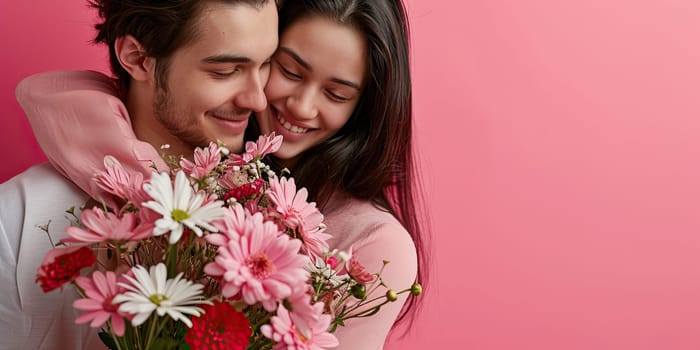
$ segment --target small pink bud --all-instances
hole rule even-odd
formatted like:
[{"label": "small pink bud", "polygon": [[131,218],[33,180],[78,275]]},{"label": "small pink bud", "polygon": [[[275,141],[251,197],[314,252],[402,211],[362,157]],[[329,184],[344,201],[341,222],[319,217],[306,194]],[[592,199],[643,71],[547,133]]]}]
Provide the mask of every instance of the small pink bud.
[{"label": "small pink bud", "polygon": [[374,280],[374,276],[366,270],[366,269],[354,255],[346,265],[346,270],[347,268],[349,274],[354,280],[360,284],[366,284]]},{"label": "small pink bud", "polygon": [[329,256],[329,257],[325,259],[325,263],[332,269],[335,269],[338,264],[338,262],[337,258],[333,256]]}]

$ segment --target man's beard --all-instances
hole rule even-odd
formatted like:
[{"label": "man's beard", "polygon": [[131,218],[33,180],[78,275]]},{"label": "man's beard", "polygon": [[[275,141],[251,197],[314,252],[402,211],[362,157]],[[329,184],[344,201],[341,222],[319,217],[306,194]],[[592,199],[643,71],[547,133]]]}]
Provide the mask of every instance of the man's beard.
[{"label": "man's beard", "polygon": [[193,149],[196,147],[208,147],[210,140],[197,129],[197,125],[192,125],[192,121],[188,120],[186,115],[187,111],[177,111],[170,96],[169,92],[158,84],[153,104],[153,111],[156,118],[168,131],[171,135],[176,137],[179,141],[189,146]]}]

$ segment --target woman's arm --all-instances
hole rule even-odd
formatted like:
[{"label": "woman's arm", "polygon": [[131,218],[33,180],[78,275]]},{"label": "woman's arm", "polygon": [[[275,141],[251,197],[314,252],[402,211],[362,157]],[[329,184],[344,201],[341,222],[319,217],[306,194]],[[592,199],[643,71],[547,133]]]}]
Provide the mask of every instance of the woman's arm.
[{"label": "woman's arm", "polygon": [[53,166],[62,174],[95,199],[104,199],[103,192],[93,180],[94,175],[104,169],[103,160],[106,155],[111,155],[119,159],[123,166],[130,171],[143,173],[146,179],[150,174],[154,165],[159,171],[168,170],[156,149],[149,144],[137,139],[133,131],[129,115],[123,102],[118,98],[113,81],[108,77],[100,73],[91,71],[56,71],[37,74],[24,79],[16,87],[16,97],[27,116],[39,144]]},{"label": "woman's arm", "polygon": [[[408,288],[414,283],[417,271],[417,258],[413,242],[405,229],[397,223],[385,223],[377,227],[363,240],[354,244],[354,254],[370,273],[380,272],[384,260],[389,261],[382,274],[383,279],[388,287],[396,291]],[[409,294],[408,292],[399,296],[395,302],[384,305],[378,313],[370,317],[349,319],[344,325],[338,328],[335,334],[340,342],[338,350],[360,349],[377,350],[383,349],[384,343]],[[385,294],[388,289],[380,287],[373,293],[368,295],[368,300]]]}]

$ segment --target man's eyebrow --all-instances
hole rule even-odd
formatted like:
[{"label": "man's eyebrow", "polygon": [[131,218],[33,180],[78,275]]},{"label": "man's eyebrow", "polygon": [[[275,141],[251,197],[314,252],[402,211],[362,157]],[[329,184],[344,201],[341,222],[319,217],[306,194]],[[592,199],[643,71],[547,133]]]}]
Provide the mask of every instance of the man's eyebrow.
[{"label": "man's eyebrow", "polygon": [[[312,67],[297,54],[292,50],[286,47],[280,46],[278,50],[285,53],[293,59],[300,65],[306,69],[312,72]],[[361,89],[360,85],[351,81],[346,80],[337,78],[332,78],[331,81],[340,84],[350,87],[359,91]]]},{"label": "man's eyebrow", "polygon": [[249,57],[227,54],[216,55],[207,57],[201,60],[202,62],[211,64],[214,63],[248,63],[253,61]]}]

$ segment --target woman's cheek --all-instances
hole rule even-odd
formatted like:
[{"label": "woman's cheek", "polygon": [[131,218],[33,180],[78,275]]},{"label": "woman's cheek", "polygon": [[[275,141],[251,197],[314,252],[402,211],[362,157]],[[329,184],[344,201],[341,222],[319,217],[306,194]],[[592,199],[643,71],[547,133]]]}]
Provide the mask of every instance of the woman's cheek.
[{"label": "woman's cheek", "polygon": [[270,103],[276,99],[284,98],[290,95],[293,90],[296,83],[284,77],[278,72],[272,72],[267,84],[264,90],[267,98]]}]

